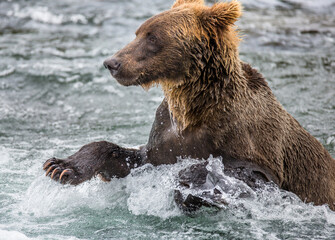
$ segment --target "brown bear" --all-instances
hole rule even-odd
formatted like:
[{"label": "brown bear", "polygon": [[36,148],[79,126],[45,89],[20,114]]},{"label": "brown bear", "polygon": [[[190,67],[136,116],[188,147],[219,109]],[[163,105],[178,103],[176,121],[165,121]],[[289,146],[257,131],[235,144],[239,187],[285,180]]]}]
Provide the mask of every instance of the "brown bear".
[{"label": "brown bear", "polygon": [[[328,204],[331,209],[335,210],[335,161],[320,143],[303,128],[282,106],[276,99],[262,75],[239,58],[238,47],[240,40],[234,24],[241,14],[241,5],[236,1],[225,3],[215,3],[212,7],[205,6],[203,0],[176,0],[171,9],[149,19],[136,30],[136,38],[112,57],[105,61],[104,65],[119,83],[126,86],[139,85],[145,88],[158,84],[162,87],[165,98],[157,110],[155,119],[147,144],[139,149],[126,149],[105,141],[91,143],[82,147],[77,153],[65,159],[52,158],[46,161],[44,168],[50,177],[63,183],[78,184],[99,174],[106,181],[113,177],[126,177],[131,169],[149,163],[155,165],[176,163],[178,156],[206,159],[211,155],[221,157],[227,174],[231,174],[252,186],[258,180],[273,182],[283,189],[295,193],[304,201],[320,204]],[[197,181],[197,177],[204,178],[204,167],[196,166],[187,171],[190,175],[186,181]],[[237,173],[236,169],[243,170],[243,175]]]}]

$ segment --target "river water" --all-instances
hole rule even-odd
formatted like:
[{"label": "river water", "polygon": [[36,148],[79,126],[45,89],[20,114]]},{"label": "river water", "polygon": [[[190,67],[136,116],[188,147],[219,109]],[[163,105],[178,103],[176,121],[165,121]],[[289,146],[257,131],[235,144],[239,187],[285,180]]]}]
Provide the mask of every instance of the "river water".
[{"label": "river water", "polygon": [[[60,185],[45,177],[41,167],[45,160],[53,156],[64,157],[73,153],[86,143],[99,140],[108,140],[126,147],[133,147],[146,143],[156,109],[163,97],[160,88],[154,88],[147,92],[139,87],[124,87],[119,85],[102,66],[102,61],[133,39],[135,30],[149,17],[169,8],[174,1],[156,0],[99,1],[87,0],[29,1],[14,0],[0,2],[0,239],[224,239],[335,239],[335,214],[325,206],[315,206],[303,203],[292,194],[270,187],[254,194],[254,198],[244,199],[228,196],[229,206],[220,211],[204,209],[192,216],[186,216],[179,211],[173,200],[176,173],[196,160],[189,159],[170,166],[145,166],[135,171],[125,179],[114,179],[108,184],[95,179],[76,187]],[[244,8],[243,18],[237,22],[244,39],[240,46],[241,58],[260,70],[267,79],[276,96],[288,111],[335,156],[335,0],[243,0]],[[209,159],[215,163],[219,159]]]}]

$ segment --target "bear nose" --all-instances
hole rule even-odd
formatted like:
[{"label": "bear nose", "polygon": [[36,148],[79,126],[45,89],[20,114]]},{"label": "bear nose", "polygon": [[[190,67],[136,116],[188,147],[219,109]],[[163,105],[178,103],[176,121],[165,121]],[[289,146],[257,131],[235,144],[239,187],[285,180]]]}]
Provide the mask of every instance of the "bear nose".
[{"label": "bear nose", "polygon": [[112,59],[108,59],[103,62],[103,64],[105,68],[110,70],[111,72],[111,73],[115,74],[118,69],[119,69],[121,64],[114,58],[110,58]]}]

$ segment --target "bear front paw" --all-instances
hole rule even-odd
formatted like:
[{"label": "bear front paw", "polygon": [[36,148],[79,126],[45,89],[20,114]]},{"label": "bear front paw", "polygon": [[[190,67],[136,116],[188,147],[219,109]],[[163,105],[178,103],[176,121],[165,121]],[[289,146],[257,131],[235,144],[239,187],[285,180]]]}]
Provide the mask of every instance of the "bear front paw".
[{"label": "bear front paw", "polygon": [[76,185],[80,183],[79,173],[72,167],[70,166],[69,162],[64,161],[66,160],[58,159],[53,157],[45,162],[42,169],[46,171],[46,176],[50,176],[50,178],[63,184],[71,184]]}]

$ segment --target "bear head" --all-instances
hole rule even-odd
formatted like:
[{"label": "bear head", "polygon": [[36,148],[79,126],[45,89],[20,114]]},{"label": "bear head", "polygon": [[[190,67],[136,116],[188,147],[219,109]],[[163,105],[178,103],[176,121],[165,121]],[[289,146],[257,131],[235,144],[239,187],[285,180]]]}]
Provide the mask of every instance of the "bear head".
[{"label": "bear head", "polygon": [[[220,75],[227,75],[234,66],[239,39],[236,31],[233,27],[234,23],[241,14],[241,7],[238,1],[217,3],[210,7],[204,5],[203,0],[176,0],[171,9],[150,18],[139,27],[136,32],[136,38],[126,46],[104,62],[104,66],[109,69],[113,77],[121,84],[126,86],[133,85],[140,85],[147,89],[153,84],[182,84],[182,82],[195,80],[204,74],[208,77],[214,77]],[[217,65],[222,65],[223,70],[219,71]],[[207,68],[208,74],[204,73]]]}]

